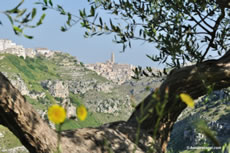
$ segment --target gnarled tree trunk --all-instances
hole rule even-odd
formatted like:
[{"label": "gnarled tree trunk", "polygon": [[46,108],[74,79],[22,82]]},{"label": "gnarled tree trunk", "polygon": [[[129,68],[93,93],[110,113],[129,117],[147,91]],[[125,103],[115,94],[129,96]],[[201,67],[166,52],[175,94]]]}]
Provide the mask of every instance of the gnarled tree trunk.
[{"label": "gnarled tree trunk", "polygon": [[[5,126],[16,135],[24,146],[32,153],[52,153],[56,151],[57,145],[57,132],[50,128],[47,123],[43,121],[39,115],[25,99],[16,88],[14,88],[7,78],[0,72],[0,124]],[[154,142],[147,132],[143,131],[140,132],[140,142],[137,147],[135,144],[135,135],[134,133],[138,130],[134,127],[130,127],[124,122],[121,121],[103,125],[103,126],[96,128],[86,128],[74,130],[65,131],[61,132],[61,140],[60,147],[63,153],[97,153],[108,152],[112,149],[113,151],[118,153],[125,152],[131,152],[135,149],[137,153],[142,153],[147,152],[149,144]],[[159,152],[160,149],[156,150],[155,148],[155,152]]]},{"label": "gnarled tree trunk", "polygon": [[[165,152],[170,137],[170,133],[172,130],[174,124],[181,113],[186,107],[185,103],[181,102],[180,98],[175,98],[181,93],[186,93],[190,95],[194,100],[201,96],[207,93],[207,87],[212,86],[214,90],[219,90],[230,86],[230,50],[223,57],[218,60],[209,60],[199,64],[185,67],[180,69],[174,69],[171,73],[167,78],[162,84],[159,89],[160,93],[160,101],[154,101],[151,94],[140,104],[136,107],[136,111],[132,115],[127,122],[131,126],[138,126],[138,123],[136,119],[139,116],[144,116],[148,115],[148,117],[143,121],[141,125],[141,129],[143,129],[150,133],[154,133],[154,129],[158,128],[155,134],[155,138],[160,144],[162,152]],[[156,108],[159,103],[164,104],[165,91],[169,92],[168,93],[168,99],[164,108],[163,116],[159,116],[156,110]],[[144,114],[141,113],[141,109],[142,105],[144,109]],[[159,124],[156,128],[156,124],[159,119]]]},{"label": "gnarled tree trunk", "polygon": [[[97,128],[86,128],[70,131],[66,131],[62,132],[61,141],[61,148],[63,153],[76,152],[84,153],[93,152],[108,152],[109,148],[116,152],[132,152],[135,148],[137,152],[147,152],[149,148],[149,145],[153,144],[155,149],[151,152],[165,152],[172,128],[177,118],[186,107],[176,96],[183,92],[188,94],[195,99],[205,94],[206,92],[206,86],[213,85],[215,91],[216,90],[230,86],[230,51],[218,60],[211,60],[195,65],[182,68],[172,72],[161,85],[159,91],[160,101],[154,101],[151,94],[140,104],[136,108],[136,109],[127,122],[118,122],[107,124]],[[0,124],[1,124],[9,128],[19,139],[26,148],[31,152],[37,152],[41,153],[54,152],[57,144],[57,133],[48,126],[40,117],[32,107],[25,99],[18,90],[14,88],[8,80],[0,72]],[[163,115],[160,117],[156,110],[156,106],[161,106],[164,102],[166,88],[168,93],[168,98],[165,104]],[[136,147],[135,146],[136,132],[140,127],[139,141]],[[140,118],[140,116],[146,116],[146,118],[139,124],[136,118]],[[154,140],[150,137],[155,133]],[[161,150],[157,150],[159,146]],[[160,123],[156,126],[158,121]]]}]

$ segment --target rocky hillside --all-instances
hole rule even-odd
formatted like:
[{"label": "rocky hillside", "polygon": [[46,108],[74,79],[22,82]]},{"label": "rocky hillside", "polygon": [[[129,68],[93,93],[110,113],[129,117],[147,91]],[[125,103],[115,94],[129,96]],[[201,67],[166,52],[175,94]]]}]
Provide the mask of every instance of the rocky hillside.
[{"label": "rocky hillside", "polygon": [[[131,112],[132,108],[127,103],[122,102],[126,100],[126,95],[122,94],[117,95],[113,93],[113,89],[117,87],[117,85],[111,81],[98,75],[94,72],[86,68],[81,64],[73,57],[67,54],[61,53],[55,53],[55,55],[49,58],[40,57],[23,59],[13,55],[5,54],[1,54],[0,67],[1,72],[11,80],[12,84],[20,90],[22,94],[26,96],[29,101],[33,101],[33,103],[37,103],[37,109],[46,109],[49,104],[54,103],[59,103],[70,107],[73,105],[78,105],[82,104],[86,105],[90,112],[95,112],[112,114],[111,109],[115,110],[116,113],[122,112],[123,107]],[[108,104],[108,100],[113,103],[119,104],[119,108],[113,108],[112,106],[108,106],[102,107],[103,104]],[[112,100],[109,95],[114,95]],[[99,107],[100,105],[102,109],[94,109]]]},{"label": "rocky hillside", "polygon": [[[82,122],[75,120],[70,120],[64,125],[64,129],[72,129],[84,127],[91,127],[100,125],[104,123],[119,120],[126,120],[130,115],[136,105],[146,97],[149,93],[154,91],[161,83],[161,79],[145,78],[138,80],[129,80],[120,85],[99,75],[95,72],[90,70],[74,57],[68,54],[60,52],[55,52],[50,56],[46,56],[41,54],[32,58],[29,57],[25,58],[10,54],[0,54],[0,71],[9,78],[12,84],[21,91],[26,98],[42,116],[44,120],[48,120],[46,114],[48,106],[54,103],[58,103],[64,106],[67,110],[69,118],[76,118],[75,110],[79,105],[84,104],[87,108],[89,113],[87,119]],[[192,150],[186,150],[188,146],[204,146],[210,143],[203,134],[197,131],[193,123],[197,120],[204,119],[212,130],[216,132],[216,136],[222,144],[229,141],[230,135],[230,130],[229,117],[230,107],[228,90],[216,91],[209,96],[201,97],[196,103],[196,109],[186,109],[182,114],[175,125],[172,134],[169,149],[174,153],[181,152],[186,153]],[[0,152],[27,152],[27,150],[21,146],[20,142],[5,128],[0,125]],[[56,126],[49,124],[54,128]]]},{"label": "rocky hillside", "polygon": [[[83,123],[76,120],[71,120],[62,126],[65,129],[71,129],[83,127],[98,126],[104,123],[119,120],[125,120],[130,116],[134,106],[142,100],[150,91],[146,86],[156,86],[155,82],[150,82],[146,84],[146,80],[142,80],[142,82],[130,81],[122,85],[119,85],[99,75],[95,72],[86,68],[85,66],[74,57],[68,54],[60,52],[56,52],[51,56],[47,57],[42,55],[33,57],[34,58],[27,57],[26,59],[10,54],[0,54],[0,71],[9,78],[12,84],[19,90],[41,115],[45,121],[47,118],[46,113],[49,106],[54,103],[58,103],[62,105],[66,108],[68,118],[76,118],[76,108],[83,103],[87,108],[89,113],[87,118]],[[9,131],[8,131],[2,127],[0,129],[0,141],[5,143],[1,147],[0,149],[6,152],[10,151],[6,149],[12,148],[12,144],[8,142],[8,138],[12,137]],[[13,146],[16,147],[20,146],[19,142],[15,141]],[[50,124],[54,129],[55,127],[51,123]]]},{"label": "rocky hillside", "polygon": [[[204,121],[207,126],[218,140],[222,146],[226,143],[230,143],[230,98],[229,94],[230,90],[228,89],[218,91],[214,91],[209,95],[201,97],[196,101],[195,109],[188,108],[183,111],[174,127],[173,132],[172,130],[171,140],[168,147],[171,152],[176,153],[187,153],[191,152],[202,153],[205,151],[201,149],[191,150],[187,147],[192,147],[213,146],[213,143],[201,132],[197,128],[196,123],[200,121]],[[216,150],[212,150],[214,153],[221,152],[220,148]],[[230,144],[229,147],[230,150]]]}]

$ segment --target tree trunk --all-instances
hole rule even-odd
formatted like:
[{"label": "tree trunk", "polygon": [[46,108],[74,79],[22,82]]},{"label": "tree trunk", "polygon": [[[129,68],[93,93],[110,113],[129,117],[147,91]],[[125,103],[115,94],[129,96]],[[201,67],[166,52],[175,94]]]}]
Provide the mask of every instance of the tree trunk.
[{"label": "tree trunk", "polygon": [[25,99],[18,90],[14,88],[8,80],[0,72],[0,123],[5,126],[11,131],[18,137],[23,145],[31,152],[49,152],[56,147],[56,136],[55,132],[51,129],[49,127],[40,117],[38,113],[33,109],[31,104],[27,103]]},{"label": "tree trunk", "polygon": [[[174,69],[162,84],[159,89],[159,102],[153,98],[154,93],[149,95],[145,100],[136,107],[136,109],[127,122],[131,126],[138,127],[139,123],[136,118],[148,116],[145,120],[141,122],[140,128],[145,130],[154,136],[155,140],[159,142],[162,152],[166,152],[167,145],[170,137],[170,133],[172,130],[173,126],[181,112],[186,108],[186,104],[182,102],[178,97],[180,93],[186,93],[190,95],[194,100],[208,92],[207,86],[212,86],[214,90],[219,90],[230,86],[230,50],[221,58],[217,60],[209,60],[199,64],[185,67],[180,69]],[[165,104],[162,117],[157,111],[157,107],[159,110],[159,106],[163,106],[161,105]],[[167,101],[164,103],[166,91],[168,94]],[[156,123],[159,122],[159,124]]]},{"label": "tree trunk", "polygon": [[[57,145],[57,132],[50,128],[47,123],[43,121],[37,112],[33,109],[31,104],[27,103],[25,99],[16,88],[15,89],[5,76],[0,72],[0,124],[1,124],[9,128],[9,130],[13,132],[14,135],[18,137],[22,144],[32,153],[52,153],[56,151]],[[110,149],[117,153],[127,152],[131,152],[135,149],[137,153],[143,153],[147,152],[149,144],[154,142],[152,138],[145,132],[141,132],[140,142],[137,147],[135,144],[135,133],[137,129],[134,127],[127,126],[126,122],[121,121],[103,125],[103,126],[96,128],[88,128],[73,130],[65,131],[61,132],[61,141],[60,146],[63,153],[98,153],[109,152]],[[154,151],[159,153],[159,149]]]},{"label": "tree trunk", "polygon": [[[116,152],[133,152],[133,149],[140,153],[146,152],[151,148],[150,145],[154,148],[151,152],[165,152],[172,128],[177,118],[186,107],[186,105],[176,96],[183,92],[188,94],[195,99],[205,94],[207,85],[213,85],[214,90],[221,89],[230,86],[230,51],[218,60],[211,60],[195,65],[186,67],[173,71],[162,84],[159,89],[159,101],[152,97],[152,93],[140,104],[136,108],[136,109],[127,122],[118,122],[107,124],[97,128],[86,128],[70,131],[65,131],[61,133],[61,149],[63,153],[88,153],[109,152],[110,149]],[[38,114],[20,93],[17,89],[15,89],[4,75],[0,73],[0,124],[1,124],[9,128],[19,139],[28,150],[33,153],[45,153],[54,152],[57,146],[57,133],[49,127],[47,123],[42,120]],[[139,133],[139,138],[136,147],[136,133]],[[165,106],[161,115],[158,113],[162,107]],[[167,101],[163,100],[167,92],[168,94]],[[153,140],[151,136],[155,136]],[[138,118],[143,120],[137,120]]]}]

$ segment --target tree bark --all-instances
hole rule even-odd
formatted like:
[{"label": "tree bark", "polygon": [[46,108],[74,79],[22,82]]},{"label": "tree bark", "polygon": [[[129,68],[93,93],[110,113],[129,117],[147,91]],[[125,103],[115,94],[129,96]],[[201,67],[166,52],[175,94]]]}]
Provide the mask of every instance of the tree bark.
[{"label": "tree bark", "polygon": [[[90,152],[92,153],[109,152],[110,149],[116,152],[133,152],[133,149],[140,153],[146,152],[151,148],[153,148],[152,152],[165,152],[169,139],[170,133],[177,118],[186,107],[186,105],[176,96],[183,92],[188,94],[194,99],[198,98],[206,93],[206,87],[212,85],[215,91],[230,86],[230,54],[229,52],[218,60],[210,60],[199,64],[186,67],[173,71],[162,84],[159,89],[159,101],[157,98],[153,98],[151,93],[143,102],[138,105],[128,121],[126,122],[118,122],[107,124],[97,128],[86,128],[70,131],[65,131],[61,133],[61,149],[63,153],[79,153],[77,152],[86,153]],[[57,145],[57,133],[49,127],[47,123],[42,120],[38,114],[20,93],[17,89],[15,89],[4,75],[0,73],[0,124],[1,124],[9,128],[19,139],[28,150],[33,153],[46,153],[55,152]],[[158,114],[159,110],[163,106],[162,116]],[[136,133],[140,134],[139,135],[138,141],[136,141]],[[168,94],[167,101],[165,101],[166,92]]]},{"label": "tree bark", "polygon": [[[155,140],[159,142],[162,152],[166,152],[167,145],[170,137],[170,133],[172,130],[173,126],[181,112],[186,108],[186,104],[181,101],[179,97],[179,93],[186,93],[190,95],[194,100],[208,92],[207,86],[212,86],[214,90],[219,90],[230,86],[230,50],[224,56],[217,60],[208,60],[202,63],[173,70],[163,83],[161,85],[159,89],[159,101],[153,98],[154,93],[150,94],[145,100],[136,107],[136,109],[127,122],[131,126],[137,127],[140,123],[136,118],[148,116],[145,120],[141,122],[140,128],[145,130],[154,136]],[[162,106],[164,103],[166,91],[168,93],[168,97],[163,111],[163,116],[160,116],[157,112],[157,107]],[[156,125],[157,121],[160,124]],[[154,129],[158,129],[155,132]]]},{"label": "tree bark", "polygon": [[[16,88],[14,88],[7,78],[0,72],[0,123],[8,128],[14,135],[18,137],[22,144],[32,153],[52,153],[56,151],[57,145],[57,132],[50,128],[47,123],[43,121],[39,115],[33,108],[31,104],[29,104]],[[109,152],[110,149],[117,153],[128,152],[133,152],[134,149],[138,153],[143,153],[147,152],[149,144],[154,144],[153,139],[144,131],[140,131],[140,141],[136,147],[135,142],[135,135],[134,133],[138,130],[134,127],[130,127],[124,122],[120,121],[120,122],[109,123],[97,128],[86,128],[61,132],[61,141],[60,146],[62,153],[100,153]],[[154,151],[159,153],[159,149]]]}]

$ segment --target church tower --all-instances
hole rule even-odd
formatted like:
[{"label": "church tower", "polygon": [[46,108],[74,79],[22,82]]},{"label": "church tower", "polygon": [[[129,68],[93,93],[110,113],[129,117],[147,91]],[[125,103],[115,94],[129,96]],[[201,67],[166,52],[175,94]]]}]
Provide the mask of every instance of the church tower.
[{"label": "church tower", "polygon": [[111,58],[111,63],[113,63],[114,65],[115,61],[115,57],[113,52],[112,51]]}]

